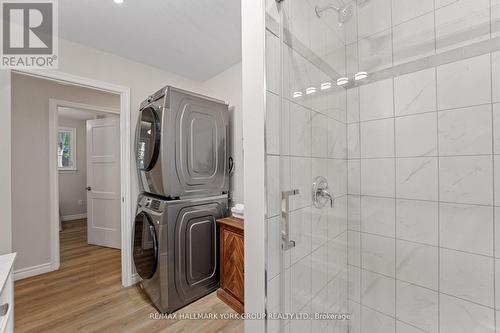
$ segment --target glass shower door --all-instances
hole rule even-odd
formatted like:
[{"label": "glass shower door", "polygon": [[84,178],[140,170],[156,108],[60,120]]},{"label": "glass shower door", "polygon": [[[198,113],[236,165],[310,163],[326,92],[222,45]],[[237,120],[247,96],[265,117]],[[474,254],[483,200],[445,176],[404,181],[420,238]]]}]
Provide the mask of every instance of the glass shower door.
[{"label": "glass shower door", "polygon": [[332,316],[347,313],[347,172],[346,113],[346,90],[336,85],[333,79],[345,75],[345,46],[341,37],[343,28],[335,24],[330,26],[318,18],[313,1],[287,0],[279,2],[268,0],[266,18],[266,137],[267,205],[267,331],[273,332],[347,332],[347,320],[332,320]]}]

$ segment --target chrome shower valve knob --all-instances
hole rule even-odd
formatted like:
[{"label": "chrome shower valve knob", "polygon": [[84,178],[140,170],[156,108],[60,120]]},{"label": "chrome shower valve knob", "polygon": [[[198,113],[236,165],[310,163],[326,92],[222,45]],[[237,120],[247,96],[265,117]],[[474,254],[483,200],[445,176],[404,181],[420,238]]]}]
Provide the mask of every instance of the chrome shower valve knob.
[{"label": "chrome shower valve knob", "polygon": [[330,201],[330,207],[334,207],[335,198],[328,190],[328,181],[323,176],[317,176],[313,183],[312,196],[313,203],[316,208],[320,209],[324,207]]}]

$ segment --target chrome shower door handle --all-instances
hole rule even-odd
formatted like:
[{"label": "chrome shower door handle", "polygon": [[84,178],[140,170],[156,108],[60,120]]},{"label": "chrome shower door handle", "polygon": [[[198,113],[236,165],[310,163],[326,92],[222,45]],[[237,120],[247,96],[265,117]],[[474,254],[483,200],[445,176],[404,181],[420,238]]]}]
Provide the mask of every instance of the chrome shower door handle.
[{"label": "chrome shower door handle", "polygon": [[281,213],[282,219],[282,229],[281,233],[282,237],[282,249],[286,251],[294,247],[295,247],[295,241],[290,239],[290,196],[299,194],[299,189],[294,189],[292,190],[282,192],[282,209]]}]

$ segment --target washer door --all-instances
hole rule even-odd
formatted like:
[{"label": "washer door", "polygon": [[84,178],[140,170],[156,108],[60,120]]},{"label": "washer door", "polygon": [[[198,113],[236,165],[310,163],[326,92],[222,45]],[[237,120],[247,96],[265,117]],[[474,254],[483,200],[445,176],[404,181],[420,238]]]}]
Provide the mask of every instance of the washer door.
[{"label": "washer door", "polygon": [[156,271],[158,258],[158,247],[156,231],[153,223],[148,214],[144,212],[141,212],[136,216],[134,224],[133,247],[133,258],[136,270],[142,279],[150,279]]},{"label": "washer door", "polygon": [[140,111],[137,135],[136,150],[136,156],[138,168],[144,171],[150,171],[154,166],[158,158],[161,140],[161,124],[156,110],[152,107],[148,107]]}]

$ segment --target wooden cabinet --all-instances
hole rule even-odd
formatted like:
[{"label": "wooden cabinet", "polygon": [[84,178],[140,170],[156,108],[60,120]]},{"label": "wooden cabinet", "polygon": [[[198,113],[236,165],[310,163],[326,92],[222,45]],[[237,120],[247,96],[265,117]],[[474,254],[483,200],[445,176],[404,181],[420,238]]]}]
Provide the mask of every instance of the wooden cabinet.
[{"label": "wooden cabinet", "polygon": [[244,220],[230,217],[218,220],[220,228],[220,287],[217,291],[217,296],[236,311],[240,313],[244,312]]}]

